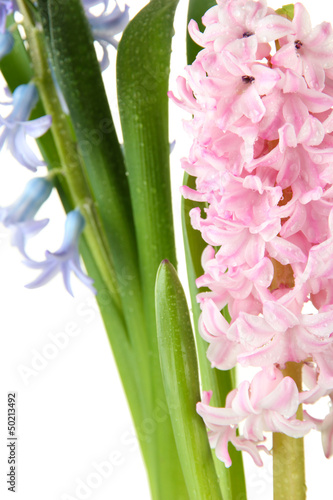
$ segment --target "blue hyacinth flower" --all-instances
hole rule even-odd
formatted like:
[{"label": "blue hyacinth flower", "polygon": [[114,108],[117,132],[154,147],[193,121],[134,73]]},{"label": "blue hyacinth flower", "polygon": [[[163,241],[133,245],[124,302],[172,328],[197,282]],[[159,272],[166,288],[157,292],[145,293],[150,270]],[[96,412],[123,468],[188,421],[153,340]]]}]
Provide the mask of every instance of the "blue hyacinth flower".
[{"label": "blue hyacinth flower", "polygon": [[6,29],[6,20],[7,16],[13,12],[13,4],[12,0],[0,0],[0,33],[4,33]]},{"label": "blue hyacinth flower", "polygon": [[78,250],[78,246],[79,238],[84,228],[85,220],[78,209],[68,212],[65,224],[65,232],[63,242],[58,251],[54,252],[45,251],[46,259],[41,262],[37,262],[30,259],[24,262],[29,267],[35,269],[40,269],[42,272],[38,278],[26,286],[28,288],[34,288],[39,287],[47,283],[58,273],[62,273],[65,286],[68,292],[73,296],[70,279],[72,271],[80,280],[84,284],[94,293],[96,293],[96,289],[92,286],[93,280],[85,274],[81,267],[80,258]]},{"label": "blue hyacinth flower", "polygon": [[16,88],[13,94],[12,104],[13,108],[11,112],[6,118],[0,117],[0,152],[6,142],[8,148],[16,160],[30,170],[36,171],[38,166],[46,164],[35,155],[27,143],[26,135],[36,138],[42,136],[50,127],[53,119],[48,115],[29,121],[28,120],[32,110],[38,101],[38,91],[33,83],[28,84],[21,85]]},{"label": "blue hyacinth flower", "polygon": [[10,229],[11,233],[11,241],[12,245],[17,247],[24,256],[28,258],[25,248],[27,240],[32,236],[40,232],[48,223],[48,219],[38,220],[40,221],[33,220],[36,214],[42,205],[49,197],[53,187],[51,182],[44,178],[34,178],[28,182],[22,194],[10,207],[0,208],[0,220],[4,226]]},{"label": "blue hyacinth flower", "polygon": [[[118,41],[113,37],[123,31],[129,21],[129,12],[128,14],[129,7],[125,4],[125,10],[121,11],[117,2],[113,10],[109,13],[108,10],[109,0],[83,0],[83,5],[90,24],[94,40],[99,43],[103,50],[103,56],[100,62],[102,72],[109,66],[109,59],[107,49],[108,45],[113,45],[116,49],[118,46]],[[102,11],[99,15],[95,15],[91,12],[90,8],[103,4]]]},{"label": "blue hyacinth flower", "polygon": [[3,33],[0,32],[0,60],[8,54],[10,53],[13,48],[14,44],[14,39],[12,35],[8,30]]}]

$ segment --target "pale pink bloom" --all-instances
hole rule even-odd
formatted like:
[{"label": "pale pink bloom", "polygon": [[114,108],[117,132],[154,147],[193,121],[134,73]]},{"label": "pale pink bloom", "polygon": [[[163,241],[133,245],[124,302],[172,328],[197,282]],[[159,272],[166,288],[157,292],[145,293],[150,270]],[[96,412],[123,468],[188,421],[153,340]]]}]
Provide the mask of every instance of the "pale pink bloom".
[{"label": "pale pink bloom", "polygon": [[262,316],[256,316],[246,313],[240,313],[238,317],[232,324],[228,332],[228,339],[241,343],[247,352],[239,355],[238,360],[243,366],[267,366],[273,363],[283,365],[289,361],[300,362],[310,356],[324,351],[333,341],[333,310],[328,310],[324,308],[316,314],[308,314],[294,313],[287,307],[277,302],[264,302]]},{"label": "pale pink bloom", "polygon": [[324,22],[312,29],[310,16],[302,4],[296,2],[294,10],[294,17],[292,23],[295,30],[295,35],[289,35],[284,39],[280,40],[282,46],[271,59],[272,64],[292,69],[303,75],[309,87],[318,90],[323,90],[325,85],[325,69],[333,67],[333,31],[330,23]]},{"label": "pale pink bloom", "polygon": [[[239,387],[228,394],[225,408],[216,408],[209,406],[209,395],[205,397],[203,402],[197,404],[197,411],[202,417],[209,430],[209,438],[218,458],[224,462],[227,467],[231,465],[231,461],[228,451],[229,440],[236,448],[249,452],[257,465],[263,465],[259,454],[260,450],[266,448],[260,444],[265,440],[264,433],[268,431],[273,432],[282,432],[294,438],[305,436],[314,425],[308,421],[301,421],[296,419],[296,414],[300,401],[299,393],[295,382],[289,377],[283,377],[282,373],[276,368],[272,366],[257,373],[250,384],[247,380],[242,382]],[[235,430],[242,422],[242,435],[236,438]]]},{"label": "pale pink bloom", "polygon": [[216,367],[223,370],[228,370],[234,367],[237,362],[237,355],[244,351],[241,344],[228,340],[227,335],[229,328],[229,324],[223,317],[212,299],[204,301],[202,305],[202,313],[200,317],[199,326],[200,333],[205,340],[210,343],[207,353],[207,357],[211,361],[212,367]]},{"label": "pale pink bloom", "polygon": [[279,147],[283,153],[287,147],[295,147],[299,144],[303,144],[309,146],[317,146],[323,141],[326,130],[324,125],[313,113],[322,113],[332,109],[333,102],[333,98],[316,90],[308,88],[303,78],[294,71],[288,69],[284,72],[280,71],[279,74],[280,78],[275,87],[270,94],[262,97],[262,101],[266,108],[265,115],[260,123],[259,132],[260,136],[268,141],[279,139]]},{"label": "pale pink bloom", "polygon": [[277,15],[272,9],[267,9],[266,1],[256,1],[234,0],[223,2],[217,7],[211,8],[202,18],[203,23],[206,27],[204,34],[200,32],[197,24],[194,20],[190,21],[188,29],[193,40],[199,45],[210,49],[219,52],[226,50],[236,56],[240,61],[247,62],[256,59],[261,59],[269,55],[270,49],[269,42],[295,32],[294,28],[289,20]]},{"label": "pale pink bloom", "polygon": [[201,81],[201,88],[207,92],[211,91],[211,95],[215,97],[217,112],[217,126],[223,130],[227,129],[245,115],[253,124],[259,122],[265,114],[266,109],[260,96],[271,92],[281,77],[279,72],[273,70],[263,64],[255,64],[249,65],[241,64],[234,55],[226,51],[219,53],[212,52],[204,53],[204,50],[199,57],[204,72],[208,74],[205,80]]},{"label": "pale pink bloom", "polygon": [[[254,303],[262,304],[263,300],[271,300],[272,296],[268,289],[272,281],[274,272],[273,265],[270,259],[265,257],[252,268],[245,264],[241,266],[227,268],[227,266],[221,264],[218,252],[215,257],[215,251],[212,247],[208,246],[203,256],[203,266],[205,273],[195,281],[198,287],[209,287],[212,291],[221,308],[228,304],[231,316],[234,317],[235,313],[234,306],[237,307],[237,303],[247,301],[251,304],[252,312],[254,309],[261,313],[261,307],[255,307]],[[201,304],[205,301],[205,292],[197,296]],[[208,252],[211,253],[211,259],[205,260]]]}]

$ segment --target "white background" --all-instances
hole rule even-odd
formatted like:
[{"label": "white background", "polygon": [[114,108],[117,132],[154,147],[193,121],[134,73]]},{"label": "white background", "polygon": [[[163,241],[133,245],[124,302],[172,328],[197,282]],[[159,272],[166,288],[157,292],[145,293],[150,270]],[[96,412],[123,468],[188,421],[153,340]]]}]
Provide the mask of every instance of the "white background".
[{"label": "white background", "polygon": [[[17,449],[18,463],[16,500],[65,500],[82,499],[149,500],[146,475],[134,434],[133,427],[106,335],[93,298],[84,286],[73,279],[75,300],[65,291],[60,276],[41,289],[27,290],[23,286],[35,277],[35,273],[22,265],[19,253],[11,247],[8,232],[0,226],[0,490],[0,497],[8,499],[14,494],[7,492],[6,475],[8,470],[6,441],[7,417],[7,391],[17,391],[18,433]],[[309,500],[328,500],[332,498],[330,475],[333,463],[325,459],[322,452],[319,435],[313,432],[306,440]],[[184,262],[178,225],[180,200],[179,192],[182,176],[178,158],[186,154],[189,142],[182,130],[181,121],[183,114],[171,103],[170,140],[177,139],[176,147],[172,155],[172,178],[175,202],[174,211],[178,234],[179,262],[184,277]],[[42,258],[45,249],[56,250],[61,242],[63,231],[64,215],[55,193],[39,212],[38,218],[50,217],[50,223],[29,248],[35,257]],[[10,157],[2,152],[0,162],[0,206],[6,206],[13,202],[22,191],[31,174],[23,167],[15,164]],[[271,500],[271,462],[268,457],[266,468],[256,468],[245,456],[248,478],[249,500]],[[175,45],[178,51],[173,57],[170,87],[175,89],[175,79],[185,66],[184,23],[187,1],[181,0],[177,14]],[[324,0],[308,1],[303,2],[311,14],[314,26],[322,21],[333,21],[333,6]],[[105,76],[110,102],[115,104],[114,75],[111,69]],[[136,0],[128,1],[131,17],[147,2]],[[276,9],[282,5],[272,0],[269,5]],[[97,471],[101,467],[107,477],[101,478]],[[56,346],[56,338],[64,344],[60,347]],[[114,63],[114,51],[110,50],[110,54]]]}]

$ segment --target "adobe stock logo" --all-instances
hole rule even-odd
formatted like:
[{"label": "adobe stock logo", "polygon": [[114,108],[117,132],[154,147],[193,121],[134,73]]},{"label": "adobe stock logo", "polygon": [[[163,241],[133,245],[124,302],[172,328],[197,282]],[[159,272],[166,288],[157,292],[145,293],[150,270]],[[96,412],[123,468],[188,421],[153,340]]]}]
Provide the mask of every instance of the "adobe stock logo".
[{"label": "adobe stock logo", "polygon": [[103,460],[90,462],[90,468],[89,473],[75,478],[72,483],[71,492],[61,494],[61,500],[88,500],[94,495],[95,491],[102,487],[105,482],[120,471],[121,467],[130,461],[130,457],[135,453],[139,453],[139,440],[142,442],[150,442],[153,435],[156,431],[158,425],[164,422],[168,419],[169,409],[164,401],[157,399],[156,404],[150,416],[143,419],[136,432],[133,427],[119,434],[119,440],[117,448],[113,451]]},{"label": "adobe stock logo", "polygon": [[74,312],[73,319],[67,322],[56,332],[49,331],[44,339],[44,343],[31,349],[28,355],[29,359],[25,364],[21,363],[16,366],[21,379],[26,386],[33,382],[39,374],[45,371],[50,364],[56,362],[59,358],[62,352],[66,350],[74,341],[74,339],[85,333],[92,323],[96,321],[99,316],[98,307],[94,298],[90,297],[78,304]]},{"label": "adobe stock logo", "polygon": [[92,462],[92,466],[93,470],[86,476],[84,480],[80,478],[76,478],[75,496],[66,493],[61,496],[61,500],[85,500],[90,497],[94,490],[99,489],[106,479],[110,478],[117,468],[124,464],[125,458],[123,454],[118,451],[113,451],[107,458],[107,459],[100,462]]},{"label": "adobe stock logo", "polygon": [[75,322],[68,322],[62,330],[62,331],[54,333],[50,332],[47,334],[49,342],[47,343],[39,350],[35,348],[31,349],[31,354],[32,356],[29,365],[21,364],[17,366],[17,370],[25,385],[28,385],[32,378],[34,378],[48,366],[49,362],[58,357],[60,351],[64,350],[69,344],[71,338],[76,337],[80,334],[81,330]]}]

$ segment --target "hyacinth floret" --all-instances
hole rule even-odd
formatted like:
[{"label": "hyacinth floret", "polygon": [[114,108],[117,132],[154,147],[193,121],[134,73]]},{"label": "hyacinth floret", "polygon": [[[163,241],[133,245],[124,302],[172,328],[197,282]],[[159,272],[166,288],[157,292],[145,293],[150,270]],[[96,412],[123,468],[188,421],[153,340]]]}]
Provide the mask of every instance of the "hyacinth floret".
[{"label": "hyacinth floret", "polygon": [[[209,395],[205,394],[197,409],[209,430],[210,440],[218,456],[228,467],[231,463],[227,448],[229,440],[236,448],[248,451],[259,466],[262,462],[259,453],[265,446],[265,432],[282,432],[292,437],[304,436],[313,426],[321,431],[326,457],[333,453],[333,419],[331,410],[323,420],[311,418],[311,406],[323,396],[333,396],[333,167],[333,29],[327,21],[313,28],[308,13],[302,4],[295,3],[293,20],[278,14],[262,0],[217,0],[217,5],[208,10],[202,19],[205,29],[202,34],[194,20],[188,26],[193,39],[202,49],[194,61],[177,80],[177,97],[170,91],[170,98],[193,116],[184,126],[193,139],[189,155],[181,161],[183,169],[197,180],[195,190],[183,185],[182,194],[186,198],[207,204],[205,209],[195,208],[190,212],[192,227],[200,232],[207,245],[202,256],[203,275],[197,279],[197,287],[208,287],[210,291],[199,293],[197,298],[202,311],[199,324],[200,333],[209,344],[207,355],[213,367],[226,371],[238,364],[255,367],[260,370],[251,383],[244,382],[228,396],[225,409],[209,407]],[[303,390],[299,389],[291,378],[283,375],[282,370],[291,362],[303,365]],[[295,417],[300,403],[308,405],[303,422]],[[220,312],[227,304],[231,318],[230,325]]]},{"label": "hyacinth floret", "polygon": [[4,57],[10,53],[13,48],[14,44],[14,39],[12,35],[8,30],[3,33],[0,32],[0,60]]},{"label": "hyacinth floret", "polygon": [[64,284],[68,292],[73,296],[71,281],[71,274],[74,273],[81,282],[86,285],[95,295],[96,291],[92,284],[93,280],[84,273],[81,266],[78,247],[79,243],[79,239],[85,225],[85,220],[78,208],[67,214],[65,225],[64,238],[62,244],[58,250],[54,252],[45,251],[45,261],[35,261],[29,258],[24,262],[29,268],[42,270],[40,276],[25,287],[30,288],[36,288],[42,286],[59,273],[61,273],[63,278]]},{"label": "hyacinth floret", "polygon": [[[115,36],[124,30],[129,21],[129,8],[126,4],[123,12],[116,1],[115,4],[111,12],[109,9],[110,0],[82,0],[86,15],[90,24],[92,33],[94,40],[98,42],[103,51],[102,59],[100,63],[102,72],[109,66],[109,59],[107,49],[108,45],[111,45],[116,48],[119,46]],[[99,14],[95,14],[91,9],[97,6],[101,7],[101,11]]]},{"label": "hyacinth floret", "polygon": [[43,135],[50,127],[53,119],[48,115],[32,120],[28,120],[32,110],[38,101],[38,91],[33,83],[18,86],[14,91],[11,103],[2,103],[7,106],[11,105],[12,109],[9,115],[4,118],[0,115],[0,152],[5,143],[15,159],[24,166],[30,170],[35,172],[38,167],[46,164],[36,156],[27,142],[27,136],[37,138]]},{"label": "hyacinth floret", "polygon": [[39,177],[30,180],[27,184],[21,196],[11,205],[4,208],[0,208],[0,220],[4,226],[8,228],[11,232],[11,241],[12,245],[17,247],[24,257],[29,258],[26,252],[26,244],[28,239],[41,231],[48,224],[48,219],[38,220],[33,219],[40,208],[50,195],[53,187],[52,183],[45,178]]}]

